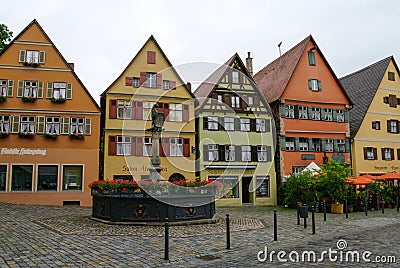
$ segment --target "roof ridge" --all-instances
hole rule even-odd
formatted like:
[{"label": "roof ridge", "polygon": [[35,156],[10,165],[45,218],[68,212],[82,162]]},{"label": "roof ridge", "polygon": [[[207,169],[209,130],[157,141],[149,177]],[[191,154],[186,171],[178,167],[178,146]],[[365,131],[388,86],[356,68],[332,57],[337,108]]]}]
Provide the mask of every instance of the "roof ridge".
[{"label": "roof ridge", "polygon": [[363,72],[370,69],[375,66],[393,58],[393,56],[389,56],[385,58],[371,64],[359,70],[355,71],[340,78],[340,80],[345,79],[347,78]]}]

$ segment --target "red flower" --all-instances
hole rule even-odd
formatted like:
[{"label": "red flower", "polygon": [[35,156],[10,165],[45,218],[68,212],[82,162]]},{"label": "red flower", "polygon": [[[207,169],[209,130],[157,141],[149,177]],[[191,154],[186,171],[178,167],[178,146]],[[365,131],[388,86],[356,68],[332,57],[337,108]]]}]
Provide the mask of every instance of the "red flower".
[{"label": "red flower", "polygon": [[121,192],[124,193],[126,193],[127,189],[125,188],[123,188]]}]

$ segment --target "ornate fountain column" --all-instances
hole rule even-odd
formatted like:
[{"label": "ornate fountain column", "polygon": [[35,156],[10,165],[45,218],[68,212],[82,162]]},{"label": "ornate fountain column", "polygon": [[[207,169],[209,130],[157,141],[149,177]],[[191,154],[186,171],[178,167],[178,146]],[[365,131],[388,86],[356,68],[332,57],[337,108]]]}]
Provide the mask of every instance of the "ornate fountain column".
[{"label": "ornate fountain column", "polygon": [[151,164],[149,169],[150,173],[150,181],[156,182],[161,180],[160,171],[161,171],[160,162],[159,142],[165,119],[165,114],[158,112],[158,104],[155,104],[151,110],[152,122],[152,128],[145,130],[152,132],[152,156],[150,160],[150,164]]}]

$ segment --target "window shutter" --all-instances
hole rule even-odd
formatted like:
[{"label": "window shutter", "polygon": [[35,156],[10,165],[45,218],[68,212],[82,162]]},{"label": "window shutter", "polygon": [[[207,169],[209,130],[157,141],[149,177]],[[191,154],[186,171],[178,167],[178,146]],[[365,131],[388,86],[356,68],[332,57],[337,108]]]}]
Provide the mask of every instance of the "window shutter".
[{"label": "window shutter", "polygon": [[333,117],[333,121],[336,122],[337,122],[337,110],[335,109],[333,109],[333,114],[332,112]]},{"label": "window shutter", "polygon": [[19,53],[19,62],[25,62],[26,60],[26,50],[20,50]]},{"label": "window shutter", "polygon": [[400,133],[400,121],[396,120],[397,126],[397,133]]},{"label": "window shutter", "polygon": [[345,148],[346,152],[350,152],[350,143],[349,139],[346,139],[345,142]]},{"label": "window shutter", "polygon": [[286,116],[286,105],[282,104],[280,105],[281,117],[281,118],[285,118]]},{"label": "window shutter", "polygon": [[372,124],[372,129],[376,129],[376,121],[373,121]]},{"label": "window shutter", "polygon": [[132,135],[131,140],[131,156],[135,155],[136,149],[136,137],[133,137]]},{"label": "window shutter", "polygon": [[286,149],[286,140],[284,136],[282,136],[280,142],[282,152],[283,151],[287,150]]},{"label": "window shutter", "polygon": [[156,87],[161,89],[162,87],[162,75],[161,73],[157,73],[156,76]]},{"label": "window shutter", "polygon": [[170,138],[163,138],[161,139],[162,143],[162,148],[163,156],[170,156]]},{"label": "window shutter", "polygon": [[91,135],[91,118],[85,118],[85,135]]},{"label": "window shutter", "polygon": [[252,132],[256,132],[256,120],[255,118],[251,118],[250,121],[250,131]]},{"label": "window shutter", "polygon": [[374,158],[375,160],[379,159],[377,157],[377,148],[373,148]]},{"label": "window shutter", "polygon": [[225,130],[224,121],[224,117],[218,117],[218,130]]},{"label": "window shutter", "polygon": [[391,159],[394,160],[395,159],[394,150],[392,147],[390,150],[391,155]]},{"label": "window shutter", "polygon": [[258,155],[257,146],[251,146],[251,161],[253,162],[257,162],[258,160]]},{"label": "window shutter", "polygon": [[266,119],[265,121],[266,123],[265,128],[265,132],[271,132],[271,119]]},{"label": "window shutter", "polygon": [[349,122],[349,117],[348,110],[344,110],[344,118],[345,122]]},{"label": "window shutter", "polygon": [[255,95],[253,100],[254,102],[253,106],[258,107],[260,107],[260,96],[259,95]]},{"label": "window shutter", "polygon": [[17,93],[17,97],[23,97],[24,87],[24,82],[23,80],[19,80],[18,83]]},{"label": "window shutter", "polygon": [[243,109],[247,109],[248,105],[248,104],[244,97],[242,97],[241,99],[240,97],[241,107]]},{"label": "window shutter", "polygon": [[208,130],[208,117],[203,117],[203,128],[204,130]]},{"label": "window shutter", "polygon": [[387,104],[389,103],[389,97],[385,96],[387,97],[383,97],[383,102]]},{"label": "window shutter", "polygon": [[72,99],[72,85],[71,83],[67,83],[66,95],[66,99]]},{"label": "window shutter", "polygon": [[164,116],[165,120],[168,120],[169,118],[169,105],[168,103],[164,103]]},{"label": "window shutter", "polygon": [[132,105],[131,118],[132,120],[136,119],[136,101],[131,101]]},{"label": "window shutter", "polygon": [[117,100],[110,100],[109,113],[109,118],[112,119],[116,119],[117,117]]},{"label": "window shutter", "polygon": [[315,60],[315,53],[310,51],[309,50],[308,55],[309,64],[310,66],[314,66],[316,65]]},{"label": "window shutter", "polygon": [[315,149],[312,142],[312,138],[308,138],[308,145],[309,151],[314,151]]},{"label": "window shutter", "polygon": [[368,159],[367,154],[368,148],[366,147],[363,148],[364,156],[364,160],[367,160]]},{"label": "window shutter", "polygon": [[312,108],[314,108],[309,106],[307,109],[308,115],[308,119],[312,119]]},{"label": "window shutter", "polygon": [[39,80],[38,85],[37,98],[43,98],[43,83],[44,82],[40,81]]},{"label": "window shutter", "polygon": [[241,162],[242,160],[242,158],[241,151],[242,153],[241,146],[234,146],[235,154],[235,161],[237,162]]},{"label": "window shutter", "polygon": [[11,116],[12,122],[11,130],[10,133],[17,133],[19,132],[20,124],[19,125],[20,117],[18,116]]},{"label": "window shutter", "polygon": [[183,114],[182,118],[183,122],[188,122],[189,120],[189,105],[185,105],[184,103],[183,108]]},{"label": "window shutter", "polygon": [[147,51],[147,63],[150,64],[156,64],[156,52],[154,51]]},{"label": "window shutter", "polygon": [[143,120],[143,102],[137,101],[136,104],[135,111],[136,115],[136,119],[139,120]]},{"label": "window shutter", "polygon": [[400,160],[400,149],[397,149],[397,160]]},{"label": "window shutter", "polygon": [[44,64],[45,62],[45,51],[40,51],[39,54],[39,64]]},{"label": "window shutter", "polygon": [[62,120],[61,130],[61,134],[71,134],[69,133],[70,129],[70,118],[68,117],[63,117]]},{"label": "window shutter", "polygon": [[295,140],[295,151],[299,151],[300,150],[299,137],[296,137]]},{"label": "window shutter", "polygon": [[146,72],[140,72],[140,79],[139,83],[140,81],[140,86],[144,86],[146,82]]},{"label": "window shutter", "polygon": [[231,107],[231,95],[227,94],[225,94],[225,102],[227,106]]},{"label": "window shutter", "polygon": [[321,139],[321,148],[322,146],[321,150],[322,152],[326,152],[326,139]]},{"label": "window shutter", "polygon": [[53,82],[47,82],[47,85],[46,98],[52,98],[53,96]]},{"label": "window shutter", "polygon": [[116,136],[109,136],[108,151],[108,155],[110,156],[114,156],[116,155],[117,147]]},{"label": "window shutter", "polygon": [[391,128],[390,124],[391,120],[387,120],[387,132],[390,133],[391,132]]},{"label": "window shutter", "polygon": [[396,95],[389,94],[389,106],[395,108],[397,107],[397,100]]},{"label": "window shutter", "polygon": [[383,160],[385,160],[385,148],[381,148],[382,161]]},{"label": "window shutter", "polygon": [[143,137],[137,137],[136,140],[136,156],[143,156]]},{"label": "window shutter", "polygon": [[7,97],[13,97],[14,83],[14,81],[12,80],[8,80],[8,86]]},{"label": "window shutter", "polygon": [[125,85],[128,86],[132,86],[133,84],[133,77],[126,77],[125,80]]},{"label": "window shutter", "polygon": [[208,144],[203,144],[203,153],[202,151],[203,155],[203,161],[209,161],[209,157]]},{"label": "window shutter", "polygon": [[36,119],[36,133],[41,134],[45,133],[44,132],[45,122],[45,117],[43,116],[37,116]]},{"label": "window shutter", "polygon": [[298,105],[294,105],[294,118],[298,119],[299,117],[299,109]]},{"label": "window shutter", "polygon": [[335,138],[334,143],[334,152],[338,152],[338,142]]},{"label": "window shutter", "polygon": [[308,86],[311,91],[312,89],[312,79],[308,79]]},{"label": "window shutter", "polygon": [[272,160],[272,147],[270,146],[266,146],[267,162],[271,162]]},{"label": "window shutter", "polygon": [[319,79],[317,82],[318,86],[318,91],[322,91],[322,83]]},{"label": "window shutter", "polygon": [[169,83],[170,89],[175,90],[176,88],[176,81],[169,81]]},{"label": "window shutter", "polygon": [[235,131],[241,131],[241,125],[240,118],[234,118],[234,125]]},{"label": "window shutter", "polygon": [[320,111],[321,120],[325,120],[325,113],[326,109],[325,108],[321,108]]},{"label": "window shutter", "polygon": [[183,138],[183,156],[188,157],[190,156],[190,138]]}]

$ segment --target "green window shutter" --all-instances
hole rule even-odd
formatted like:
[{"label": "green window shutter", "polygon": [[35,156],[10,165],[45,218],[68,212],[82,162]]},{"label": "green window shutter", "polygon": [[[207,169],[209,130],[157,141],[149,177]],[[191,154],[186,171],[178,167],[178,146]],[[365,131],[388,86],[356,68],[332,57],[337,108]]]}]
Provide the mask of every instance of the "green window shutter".
[{"label": "green window shutter", "polygon": [[91,135],[91,118],[85,118],[85,135]]},{"label": "green window shutter", "polygon": [[334,142],[334,152],[338,152],[338,140],[335,139]]},{"label": "green window shutter", "polygon": [[281,146],[281,150],[284,151],[286,150],[286,144],[285,137],[283,136],[281,136],[281,141],[280,139]]},{"label": "green window shutter", "polygon": [[23,97],[24,87],[24,82],[23,80],[19,80],[18,83],[17,93],[17,97]]},{"label": "green window shutter", "polygon": [[315,150],[313,146],[312,139],[313,138],[308,138],[309,151],[314,151]]},{"label": "green window shutter", "polygon": [[281,105],[280,107],[281,111],[281,118],[285,118],[286,112],[286,105],[282,104]]},{"label": "green window shutter", "polygon": [[299,117],[299,109],[298,105],[294,105],[294,118],[298,119]]},{"label": "green window shutter", "polygon": [[26,50],[20,50],[19,53],[19,62],[25,62],[26,60]]},{"label": "green window shutter", "polygon": [[321,119],[319,120],[325,120],[325,111],[326,109],[325,108],[321,108],[320,111],[321,115]]},{"label": "green window shutter", "polygon": [[345,148],[346,152],[350,152],[350,144],[349,139],[346,139],[345,142]]},{"label": "green window shutter", "polygon": [[39,54],[39,64],[44,64],[45,62],[45,51],[40,51]]},{"label": "green window shutter", "polygon": [[52,98],[53,96],[53,82],[47,82],[47,85],[46,98]]},{"label": "green window shutter", "polygon": [[312,89],[312,79],[308,79],[308,86],[311,91]]},{"label": "green window shutter", "polygon": [[315,53],[310,51],[309,53],[308,51],[308,55],[309,65],[314,66],[316,65],[315,60]]},{"label": "green window shutter", "polygon": [[337,122],[337,110],[335,109],[333,109],[333,121],[336,122]]},{"label": "green window shutter", "polygon": [[322,91],[322,82],[319,80],[317,81],[318,85],[318,91]]},{"label": "green window shutter", "polygon": [[20,126],[19,122],[20,118],[19,116],[12,116],[11,118],[12,124],[10,133],[18,133],[19,131]]},{"label": "green window shutter", "polygon": [[299,143],[299,137],[296,137],[295,140],[295,151],[299,151],[299,146],[300,148]]},{"label": "green window shutter", "polygon": [[8,80],[8,86],[7,97],[13,97],[14,83],[14,81],[12,80]]},{"label": "green window shutter", "polygon": [[321,139],[321,148],[322,146],[321,151],[324,152],[326,151],[326,139]]},{"label": "green window shutter", "polygon": [[36,133],[41,134],[45,133],[44,132],[45,122],[45,117],[43,116],[37,116],[36,119]]},{"label": "green window shutter", "polygon": [[344,110],[344,121],[346,122],[350,121],[349,120],[348,110]]},{"label": "green window shutter", "polygon": [[37,98],[43,98],[43,83],[44,82],[40,81],[39,80],[38,85]]},{"label": "green window shutter", "polygon": [[312,108],[314,108],[309,106],[308,109],[308,119],[312,119]]},{"label": "green window shutter", "polygon": [[68,117],[63,117],[62,119],[61,130],[61,134],[69,134],[70,126],[70,118]]},{"label": "green window shutter", "polygon": [[66,99],[72,99],[72,85],[71,83],[67,83],[66,95]]}]

